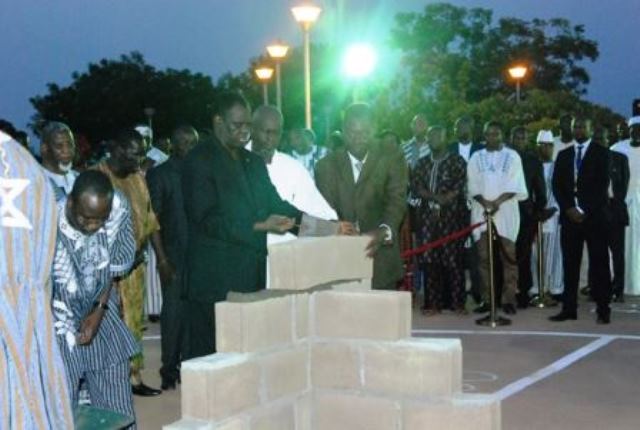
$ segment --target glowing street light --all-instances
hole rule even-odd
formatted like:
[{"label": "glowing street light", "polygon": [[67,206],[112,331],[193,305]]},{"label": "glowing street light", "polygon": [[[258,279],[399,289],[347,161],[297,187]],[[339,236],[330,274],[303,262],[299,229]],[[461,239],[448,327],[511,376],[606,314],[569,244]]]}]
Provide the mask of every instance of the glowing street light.
[{"label": "glowing street light", "polygon": [[312,129],[311,104],[311,82],[310,59],[310,39],[309,35],[311,27],[317,20],[322,10],[320,7],[310,4],[304,4],[304,5],[293,7],[291,10],[295,20],[301,25],[303,31],[304,47],[304,70],[305,92],[305,128]]},{"label": "glowing street light", "polygon": [[526,66],[521,65],[517,65],[508,69],[508,72],[512,79],[516,80],[516,103],[520,103],[520,88],[522,79],[527,75],[528,69]]},{"label": "glowing street light", "polygon": [[281,79],[281,70],[280,65],[283,60],[286,56],[288,52],[289,48],[288,46],[279,41],[274,44],[267,46],[267,51],[269,55],[275,64],[276,82],[276,103],[279,110],[282,110]]},{"label": "glowing street light", "polygon": [[264,105],[268,105],[269,101],[268,100],[268,83],[272,77],[273,73],[274,73],[274,69],[269,67],[260,67],[255,69],[255,73],[257,78],[263,85],[263,101]]},{"label": "glowing street light", "polygon": [[354,102],[358,101],[358,81],[370,75],[374,69],[377,63],[377,55],[375,50],[371,44],[359,43],[348,47],[344,54],[342,61],[342,71],[347,77],[352,78],[356,81],[353,88],[353,100]]}]

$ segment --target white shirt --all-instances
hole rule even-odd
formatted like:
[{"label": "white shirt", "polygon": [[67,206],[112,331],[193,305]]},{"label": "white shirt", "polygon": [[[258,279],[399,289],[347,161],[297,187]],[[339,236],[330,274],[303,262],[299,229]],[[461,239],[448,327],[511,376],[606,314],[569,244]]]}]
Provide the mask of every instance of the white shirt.
[{"label": "white shirt", "polygon": [[364,157],[362,161],[359,160],[351,154],[351,153],[347,151],[348,154],[350,159],[355,184],[356,183],[357,183],[363,168],[368,156],[368,154]]},{"label": "white shirt", "polygon": [[459,142],[458,145],[458,154],[465,159],[466,162],[468,163],[470,159],[472,143],[470,142],[466,143],[466,144]]},{"label": "white shirt", "polygon": [[562,141],[560,136],[555,136],[554,139],[553,160],[554,161],[555,161],[559,152],[574,145],[576,141],[572,140],[572,141],[567,143],[563,142]]},{"label": "white shirt", "polygon": [[[500,236],[515,243],[519,230],[520,218],[518,201],[526,200],[528,196],[521,159],[517,152],[503,145],[501,150],[495,151],[479,150],[471,156],[467,169],[469,198],[472,202],[471,215],[471,220],[474,224],[485,220],[484,215],[484,208],[473,197],[479,195],[488,200],[494,200],[504,193],[515,193],[514,197],[504,202],[493,216],[494,222]],[[473,236],[476,241],[480,239],[480,234],[486,230],[486,224],[473,231]]]},{"label": "white shirt", "polygon": [[637,199],[637,194],[640,193],[640,147],[632,147],[630,139],[625,139],[627,140],[620,141],[611,147],[611,150],[622,154],[626,156],[628,160],[630,173],[630,177],[628,189],[627,200],[629,201],[632,197]]},{"label": "white shirt", "polygon": [[[303,212],[315,217],[328,220],[337,220],[337,214],[326,201],[317,188],[310,174],[301,163],[292,157],[275,150],[271,163],[266,165],[271,180],[281,198],[287,201]],[[283,235],[269,234],[267,238],[269,244],[279,243],[291,240],[296,238],[294,234],[288,233]]]},{"label": "white shirt", "polygon": [[42,168],[45,174],[55,185],[57,187],[63,190],[65,195],[70,194],[74,184],[75,180],[79,174],[74,170],[70,170],[64,174],[57,174],[52,172],[45,168]]}]

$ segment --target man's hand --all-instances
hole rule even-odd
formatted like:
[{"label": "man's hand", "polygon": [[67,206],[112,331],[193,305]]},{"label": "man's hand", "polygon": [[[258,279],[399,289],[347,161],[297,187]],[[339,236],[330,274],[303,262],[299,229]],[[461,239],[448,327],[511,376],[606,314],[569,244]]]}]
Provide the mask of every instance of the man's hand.
[{"label": "man's hand", "polygon": [[270,233],[283,234],[288,231],[292,229],[295,225],[295,219],[279,215],[271,215],[264,221],[256,224],[255,229],[259,231],[265,231]]},{"label": "man's hand", "polygon": [[488,200],[483,197],[481,197],[477,200],[485,210],[486,211],[493,214],[493,213],[497,212],[499,206],[497,205],[496,205],[495,201]]},{"label": "man's hand", "polygon": [[172,282],[175,275],[175,269],[171,263],[166,259],[165,259],[158,262],[157,267],[162,285],[165,287],[169,286]]},{"label": "man's hand", "polygon": [[346,221],[339,221],[338,225],[339,223],[338,235],[343,235],[352,236],[357,235],[360,233],[359,232],[353,223]]},{"label": "man's hand", "polygon": [[553,207],[551,208],[547,208],[542,210],[539,215],[539,221],[544,222],[548,220],[557,212],[557,208]]},{"label": "man's hand", "polygon": [[373,258],[382,245],[383,246],[385,242],[385,238],[387,234],[387,230],[381,226],[380,228],[365,234],[370,235],[371,239],[365,250],[367,251],[367,257]]},{"label": "man's hand", "polygon": [[80,326],[77,336],[77,341],[79,345],[89,345],[97,333],[98,330],[105,312],[105,310],[99,307],[97,307],[83,320]]},{"label": "man's hand", "polygon": [[567,217],[570,221],[574,223],[579,224],[583,222],[585,217],[584,214],[575,207],[574,207],[567,209],[565,213]]}]

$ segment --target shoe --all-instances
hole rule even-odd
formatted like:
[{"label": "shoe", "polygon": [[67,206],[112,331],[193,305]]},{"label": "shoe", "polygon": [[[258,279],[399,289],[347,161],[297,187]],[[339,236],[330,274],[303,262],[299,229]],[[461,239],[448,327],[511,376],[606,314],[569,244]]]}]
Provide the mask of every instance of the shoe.
[{"label": "shoe", "polygon": [[149,322],[154,323],[156,323],[160,321],[160,316],[157,314],[151,314],[147,316],[149,317],[148,318]]},{"label": "shoe", "polygon": [[486,313],[490,312],[491,308],[489,304],[484,302],[477,307],[473,309],[473,312],[476,313]]},{"label": "shoe", "polygon": [[161,388],[164,392],[164,390],[175,389],[176,387],[177,379],[169,378],[162,378]]},{"label": "shoe", "polygon": [[591,294],[591,289],[589,285],[585,286],[580,288],[580,294],[584,296],[590,296]]},{"label": "shoe", "polygon": [[577,320],[577,313],[575,312],[570,312],[562,310],[559,314],[549,317],[548,319],[553,322],[563,322],[569,320]]},{"label": "shoe", "polygon": [[458,306],[460,307],[456,307],[453,311],[456,315],[461,316],[469,315],[467,314],[469,313],[467,310],[464,306]]},{"label": "shoe", "polygon": [[148,386],[143,383],[138,383],[140,384],[134,385],[132,383],[132,393],[135,395],[145,397],[150,397],[159,395],[162,393],[161,390],[155,389]]},{"label": "shoe", "polygon": [[610,314],[598,314],[596,321],[597,324],[610,324]]},{"label": "shoe", "polygon": [[504,313],[510,315],[515,315],[516,313],[516,307],[512,304],[506,304],[502,306],[502,308]]},{"label": "shoe", "polygon": [[423,315],[428,316],[434,316],[440,313],[440,311],[437,307],[431,306],[430,306],[422,309],[422,311]]}]

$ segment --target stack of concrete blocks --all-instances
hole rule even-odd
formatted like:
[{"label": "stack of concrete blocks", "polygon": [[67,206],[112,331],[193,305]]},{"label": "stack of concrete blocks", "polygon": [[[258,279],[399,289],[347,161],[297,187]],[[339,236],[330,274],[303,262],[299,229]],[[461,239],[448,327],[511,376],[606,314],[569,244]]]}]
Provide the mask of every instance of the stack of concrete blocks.
[{"label": "stack of concrete blocks", "polygon": [[[501,428],[500,403],[489,396],[462,394],[462,348],[459,340],[411,338],[411,298],[408,292],[370,291],[371,261],[362,255],[366,240],[355,238],[299,240],[281,246],[290,249],[270,249],[271,264],[297,264],[296,259],[303,251],[310,258],[330,259],[335,268],[333,280],[340,280],[335,289],[307,293],[298,291],[286,296],[246,303],[223,302],[216,305],[217,354],[184,362],[182,366],[182,420],[164,427],[168,430],[433,430],[496,430]],[[278,271],[281,283],[288,279],[298,287],[330,283],[330,277],[305,273],[307,279],[294,279],[299,275]],[[328,257],[324,253],[329,247],[337,256]]]}]

